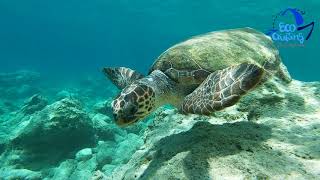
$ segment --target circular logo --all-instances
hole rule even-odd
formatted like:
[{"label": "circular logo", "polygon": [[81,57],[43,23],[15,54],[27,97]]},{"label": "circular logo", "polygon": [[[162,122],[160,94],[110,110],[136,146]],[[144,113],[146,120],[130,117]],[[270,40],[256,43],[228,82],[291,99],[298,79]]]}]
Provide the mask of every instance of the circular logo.
[{"label": "circular logo", "polygon": [[[308,40],[311,36],[313,31],[314,23],[314,22],[305,25],[305,21],[303,16],[306,14],[305,11],[300,10],[295,8],[288,8],[280,12],[274,17],[273,22],[272,29],[271,29],[265,33],[271,37],[273,41],[283,44],[290,45],[294,45],[303,46],[306,40]],[[307,28],[310,27],[309,33],[305,37],[303,30]]]}]

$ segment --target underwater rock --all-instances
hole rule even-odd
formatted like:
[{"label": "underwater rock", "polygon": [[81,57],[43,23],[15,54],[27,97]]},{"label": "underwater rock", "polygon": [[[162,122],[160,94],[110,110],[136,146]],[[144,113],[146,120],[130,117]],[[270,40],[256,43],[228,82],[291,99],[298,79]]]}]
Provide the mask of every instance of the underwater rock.
[{"label": "underwater rock", "polygon": [[[309,83],[302,84],[298,81],[294,81],[289,85],[290,89],[289,91],[287,86],[276,81],[278,79],[273,79],[259,87],[248,96],[243,97],[240,102],[236,107],[238,111],[243,112],[247,112],[248,120],[255,120],[261,117],[266,117],[279,118],[284,117],[293,112],[298,113],[302,113],[313,112],[316,106],[312,105],[308,103],[309,99],[314,99],[315,97],[312,91],[312,83],[308,84],[311,86],[303,87],[303,86]],[[302,93],[305,92],[310,93],[306,96]]]},{"label": "underwater rock", "polygon": [[[23,147],[36,149],[38,151],[42,150],[46,151],[54,149],[60,150],[58,151],[69,149],[78,148],[86,144],[93,142],[93,131],[92,122],[88,115],[83,111],[81,106],[79,102],[75,100],[68,99],[64,99],[48,106],[41,111],[34,115],[30,117],[28,124],[24,127],[12,141],[14,146],[23,146]],[[51,146],[52,143],[55,146]]]},{"label": "underwater rock", "polygon": [[139,136],[135,134],[131,133],[129,133],[125,139],[125,140],[119,143],[116,149],[118,149],[117,150],[114,155],[115,158],[114,159],[112,163],[115,164],[123,164],[127,163],[130,159],[132,154],[144,144],[143,139]]},{"label": "underwater rock", "polygon": [[[93,153],[91,157],[92,158],[87,159],[83,161],[79,161],[71,159],[68,159],[63,162],[57,167],[52,169],[48,172],[46,173],[48,174],[45,179],[61,180],[78,179],[89,179],[94,175],[97,168],[97,164],[95,155]],[[88,151],[90,150],[86,150],[84,151]]]},{"label": "underwater rock", "polygon": [[111,105],[112,100],[110,99],[108,99],[108,100],[96,103],[94,106],[94,110],[95,112],[109,116],[112,116],[112,112]]},{"label": "underwater rock", "polygon": [[126,135],[125,131],[122,130],[114,124],[109,116],[106,116],[102,114],[95,114],[92,118],[93,125],[94,131],[96,135],[99,140],[110,141],[114,141],[116,138],[116,136],[124,136]]},{"label": "underwater rock", "polygon": [[94,172],[93,176],[89,179],[91,180],[106,180],[107,178],[105,174],[104,174],[99,170],[95,172]]},{"label": "underwater rock", "polygon": [[59,165],[59,167],[53,169],[53,170],[50,174],[48,178],[48,179],[57,180],[65,180],[69,179],[70,175],[73,173],[76,168],[77,164],[77,161],[75,160],[70,159],[66,160]]},{"label": "underwater rock", "polygon": [[[171,107],[161,107],[149,118],[130,127],[120,128],[113,122],[111,115],[104,110],[109,100],[103,101],[98,98],[86,103],[84,107],[79,101],[72,98],[63,99],[46,106],[47,100],[39,95],[35,95],[28,99],[19,111],[16,103],[6,100],[1,100],[1,106],[5,113],[0,121],[0,136],[2,140],[0,147],[0,180],[9,177],[20,179],[32,178],[49,180],[50,179],[110,179],[114,180],[147,179],[242,179],[317,179],[320,175],[319,147],[320,141],[320,104],[319,91],[320,83],[306,83],[293,80],[289,85],[283,84],[275,78],[246,95],[234,106],[215,113],[211,116],[185,115],[179,114],[177,110]],[[7,114],[9,105],[16,112]]]},{"label": "underwater rock", "polygon": [[41,180],[42,178],[41,174],[40,172],[36,172],[25,169],[12,169],[4,168],[0,170],[0,179],[9,180],[17,179],[30,180]]},{"label": "underwater rock", "polygon": [[69,178],[70,179],[89,179],[94,175],[95,171],[97,168],[97,163],[96,158],[94,155],[92,158],[86,161],[80,161],[77,165],[77,166],[74,171]]},{"label": "underwater rock", "polygon": [[45,98],[38,94],[35,94],[27,100],[21,110],[24,114],[32,114],[38,111],[41,111],[46,105],[47,107],[48,102]]},{"label": "underwater rock", "polygon": [[107,164],[111,164],[113,159],[114,153],[115,155],[116,148],[115,144],[109,141],[107,142],[103,142],[98,145],[95,150],[97,152],[96,157],[98,165],[100,168]]},{"label": "underwater rock", "polygon": [[115,165],[110,164],[106,164],[106,165],[102,167],[102,171],[105,172],[103,173],[109,176],[111,175],[113,171],[117,166]]},{"label": "underwater rock", "polygon": [[25,114],[23,110],[29,109],[25,107],[37,107],[37,103],[43,104],[42,99],[35,95],[20,112],[14,113],[12,118],[2,122],[0,126],[1,128],[0,136],[3,141],[4,152],[0,156],[0,161],[9,166],[13,165],[17,168],[25,168],[37,171],[49,166],[54,166],[62,160],[66,158],[69,158],[82,148],[94,146],[96,140],[92,121],[77,100],[63,99],[45,107],[41,110],[30,114]]},{"label": "underwater rock", "polygon": [[212,116],[185,115],[177,114],[175,110],[158,111],[155,115],[154,123],[149,125],[143,136],[144,143],[136,150],[127,163],[113,169],[111,175],[106,173],[109,179],[123,179],[130,180],[137,179],[142,180],[147,179],[191,179],[197,179],[201,180],[216,179],[319,179],[320,175],[320,153],[318,149],[320,142],[320,134],[319,130],[320,120],[320,99],[316,97],[315,90],[320,83],[306,83],[293,80],[290,84],[283,84],[276,79],[272,79],[266,85],[262,86],[251,92],[235,105],[216,113]]},{"label": "underwater rock", "polygon": [[0,160],[2,166],[0,168],[1,168],[0,171],[4,168],[8,169],[9,168],[15,169],[19,169],[23,168],[20,163],[24,161],[23,152],[22,150],[11,150],[3,149],[5,150],[1,153]]},{"label": "underwater rock", "polygon": [[86,148],[81,150],[76,154],[76,160],[81,161],[85,161],[91,158],[93,154],[92,151],[92,149],[90,148]]}]

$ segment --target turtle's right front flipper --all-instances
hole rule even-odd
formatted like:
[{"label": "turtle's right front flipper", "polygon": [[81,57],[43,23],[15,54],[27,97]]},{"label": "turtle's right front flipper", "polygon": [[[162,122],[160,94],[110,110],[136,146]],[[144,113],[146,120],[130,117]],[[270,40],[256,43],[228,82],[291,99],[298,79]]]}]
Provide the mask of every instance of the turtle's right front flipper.
[{"label": "turtle's right front flipper", "polygon": [[217,71],[209,75],[203,83],[196,89],[192,93],[185,97],[180,110],[184,113],[189,113],[207,115],[211,114],[211,113],[233,105],[239,100],[241,96],[245,94],[251,89],[255,87],[259,82],[264,72],[264,70],[256,65],[252,64],[244,63],[239,65],[230,67],[222,70]]}]

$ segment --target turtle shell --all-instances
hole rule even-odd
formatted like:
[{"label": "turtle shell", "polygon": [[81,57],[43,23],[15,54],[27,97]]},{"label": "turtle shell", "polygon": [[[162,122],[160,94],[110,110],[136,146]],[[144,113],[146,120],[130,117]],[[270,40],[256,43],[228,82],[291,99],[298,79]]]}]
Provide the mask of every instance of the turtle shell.
[{"label": "turtle shell", "polygon": [[278,50],[272,42],[271,38],[262,33],[250,28],[242,28],[240,29],[236,29],[212,32],[203,35],[197,36],[173,46],[159,56],[150,69],[150,73],[155,70],[160,70],[176,81],[184,83],[190,82],[193,76],[198,76],[192,81],[195,83],[200,83],[212,72],[243,63],[252,63],[264,68],[268,72],[276,72],[281,61]]}]

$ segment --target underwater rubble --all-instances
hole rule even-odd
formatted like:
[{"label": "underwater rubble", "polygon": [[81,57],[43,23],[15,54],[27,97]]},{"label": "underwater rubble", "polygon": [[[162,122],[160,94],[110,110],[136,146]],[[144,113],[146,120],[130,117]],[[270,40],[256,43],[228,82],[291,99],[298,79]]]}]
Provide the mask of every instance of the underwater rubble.
[{"label": "underwater rubble", "polygon": [[[90,179],[94,180],[129,179],[237,179],[320,179],[320,82],[302,82],[294,80],[288,85],[282,83],[276,79],[272,79],[244,97],[236,105],[215,113],[211,116],[185,115],[180,114],[171,106],[159,108],[153,115],[142,122],[127,128],[119,128],[113,122],[110,107],[111,99],[117,92],[114,86],[93,78],[89,78],[73,88],[66,87],[47,89],[38,84],[39,78],[38,73],[24,71],[14,73],[0,74],[0,91],[5,93],[0,100],[0,179]],[[21,85],[25,85],[34,90],[23,93],[19,93]]]},{"label": "underwater rubble", "polygon": [[23,98],[29,96],[30,96],[39,92],[39,89],[34,86],[40,79],[40,74],[36,72],[30,71],[16,71],[18,72],[8,73],[0,73],[0,98],[12,98],[10,99]]},{"label": "underwater rubble", "polygon": [[320,100],[318,94],[320,83],[307,83],[294,80],[290,85],[281,84],[277,79],[273,79],[241,99],[237,105],[216,113],[211,117],[192,115],[187,116],[176,113],[176,110],[165,110],[155,117],[153,127],[146,130],[144,137],[145,144],[133,155],[131,160],[125,165],[116,169],[109,179],[160,179],[196,179],[319,179],[320,175]]}]

